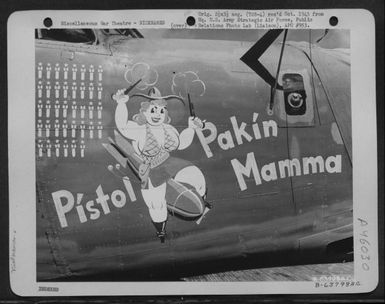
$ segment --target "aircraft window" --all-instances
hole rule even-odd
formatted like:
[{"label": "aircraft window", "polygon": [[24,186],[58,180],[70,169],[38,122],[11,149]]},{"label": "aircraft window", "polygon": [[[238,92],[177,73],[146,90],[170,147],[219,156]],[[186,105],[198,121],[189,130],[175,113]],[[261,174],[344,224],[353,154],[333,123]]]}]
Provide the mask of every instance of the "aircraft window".
[{"label": "aircraft window", "polygon": [[292,73],[287,73],[282,75],[283,90],[284,94],[285,110],[287,115],[302,115],[306,113],[306,92],[304,88],[304,83],[303,78],[300,74]]},{"label": "aircraft window", "polygon": [[121,35],[128,36],[134,38],[143,38],[143,35],[136,29],[102,29],[102,32],[107,35]]},{"label": "aircraft window", "polygon": [[92,29],[39,29],[35,31],[35,39],[50,40],[75,43],[85,43],[90,44],[96,42],[96,37]]}]

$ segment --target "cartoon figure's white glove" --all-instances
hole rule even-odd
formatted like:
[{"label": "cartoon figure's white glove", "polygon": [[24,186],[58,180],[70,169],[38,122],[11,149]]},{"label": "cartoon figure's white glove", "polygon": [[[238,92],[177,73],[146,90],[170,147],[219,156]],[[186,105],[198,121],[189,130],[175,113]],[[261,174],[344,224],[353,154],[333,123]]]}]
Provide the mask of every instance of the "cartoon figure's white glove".
[{"label": "cartoon figure's white glove", "polygon": [[202,121],[202,120],[197,117],[192,117],[191,115],[188,120],[188,127],[194,129],[203,129],[205,126],[205,120]]},{"label": "cartoon figure's white glove", "polygon": [[112,97],[114,101],[115,100],[118,103],[127,103],[128,99],[129,101],[129,96],[124,94],[125,89],[120,89],[122,90],[118,90]]}]

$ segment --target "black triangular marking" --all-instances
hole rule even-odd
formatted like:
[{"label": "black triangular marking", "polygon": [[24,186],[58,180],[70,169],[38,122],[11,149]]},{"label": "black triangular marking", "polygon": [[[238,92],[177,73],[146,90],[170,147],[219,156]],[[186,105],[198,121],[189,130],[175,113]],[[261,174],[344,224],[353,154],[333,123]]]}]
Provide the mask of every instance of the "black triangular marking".
[{"label": "black triangular marking", "polygon": [[[283,30],[279,29],[270,30],[253,45],[240,59],[243,62],[253,70],[266,82],[272,87],[275,85],[275,78],[271,74],[262,64],[259,59],[262,55],[272,43],[276,40]],[[282,90],[282,86],[277,83],[277,89]]]}]

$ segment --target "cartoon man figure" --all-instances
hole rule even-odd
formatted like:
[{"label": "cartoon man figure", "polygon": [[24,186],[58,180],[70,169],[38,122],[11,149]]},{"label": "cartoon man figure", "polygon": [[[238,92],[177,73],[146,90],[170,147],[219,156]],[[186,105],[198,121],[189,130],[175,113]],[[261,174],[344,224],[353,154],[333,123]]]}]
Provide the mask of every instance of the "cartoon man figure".
[{"label": "cartoon man figure", "polygon": [[190,162],[170,155],[175,150],[181,150],[185,149],[191,145],[195,133],[195,129],[204,127],[204,123],[198,117],[188,117],[188,127],[180,133],[170,124],[171,120],[168,114],[167,105],[167,100],[173,99],[182,100],[179,96],[172,95],[166,96],[162,96],[159,90],[155,87],[149,90],[148,95],[142,94],[135,94],[132,96],[139,96],[148,100],[143,102],[142,101],[140,111],[132,117],[132,121],[128,119],[127,103],[129,100],[129,96],[124,94],[124,90],[120,90],[112,97],[117,103],[115,114],[116,126],[123,136],[131,140],[136,154],[149,166],[148,182],[145,187],[142,187],[142,196],[149,210],[150,215],[157,232],[157,236],[163,241],[166,234],[165,228],[167,219],[167,211],[166,192],[167,182],[171,179],[177,182],[190,185],[202,198],[206,193],[206,183],[205,178],[201,170]]}]

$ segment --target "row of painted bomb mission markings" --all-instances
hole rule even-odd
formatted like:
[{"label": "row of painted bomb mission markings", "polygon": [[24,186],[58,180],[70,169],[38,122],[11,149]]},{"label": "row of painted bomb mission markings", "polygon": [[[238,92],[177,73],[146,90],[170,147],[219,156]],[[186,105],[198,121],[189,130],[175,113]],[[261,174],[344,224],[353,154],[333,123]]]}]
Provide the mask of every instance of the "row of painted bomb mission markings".
[{"label": "row of painted bomb mission markings", "polygon": [[[89,98],[90,100],[94,99],[95,93],[95,86],[93,82],[89,83],[81,82],[78,87],[77,82],[73,82],[70,86],[65,80],[61,85],[59,81],[55,81],[53,87],[50,81],[38,80],[37,87],[37,92],[38,98],[42,98],[44,92],[46,98],[52,98],[53,96],[51,93],[52,89],[54,90],[54,97],[59,99],[60,95],[60,89],[63,93],[62,97],[66,99],[69,98],[75,99],[78,98],[82,99]],[[97,99],[101,100],[103,91],[102,83],[97,83],[96,89],[97,93]],[[79,96],[78,93],[78,88],[79,90]],[[71,94],[68,92],[71,91]]]},{"label": "row of painted bomb mission markings", "polygon": [[85,156],[84,152],[86,147],[84,140],[81,140],[79,144],[76,140],[69,141],[67,140],[56,140],[51,143],[51,140],[47,139],[48,140],[38,140],[37,147],[37,154],[39,158],[42,158],[45,154],[48,158],[53,157],[71,157],[75,158],[75,157],[79,156],[83,158]]},{"label": "row of painted bomb mission markings", "polygon": [[44,117],[48,119],[53,117],[57,118],[61,117],[65,119],[71,114],[72,118],[75,119],[78,117],[81,119],[85,119],[86,115],[91,121],[95,117],[101,121],[102,117],[103,106],[101,101],[98,102],[96,108],[94,103],[90,101],[87,106],[83,104],[78,106],[77,102],[75,101],[72,102],[71,108],[70,109],[67,100],[65,100],[61,103],[57,100],[56,100],[53,108],[49,99],[43,105],[43,101],[39,98],[37,106],[37,115],[39,119]]},{"label": "row of painted bomb mission markings", "polygon": [[[50,124],[50,120],[46,120],[44,124],[42,120],[38,120],[37,125],[37,138],[40,139],[44,137],[46,139],[53,137],[58,138],[60,137],[65,138],[69,137],[76,138],[80,136],[82,139],[87,137],[90,139],[98,138],[101,139],[102,137],[103,126],[101,121],[98,122],[98,125],[95,126],[91,120],[88,125],[86,125],[84,121],[81,121],[80,124],[76,124],[76,120],[71,122],[73,123],[69,124],[64,119],[61,125],[59,120],[55,120],[54,124]],[[86,131],[89,134],[86,137]]]},{"label": "row of painted bomb mission markings", "polygon": [[95,80],[95,71],[97,74],[97,81],[101,82],[103,78],[103,68],[100,64],[97,69],[92,65],[86,66],[84,63],[79,66],[75,64],[70,65],[65,62],[62,67],[58,62],[54,66],[50,64],[52,63],[47,63],[44,67],[43,63],[39,62],[37,68],[37,75],[38,79],[44,78],[48,80],[53,79],[59,79],[61,78],[65,80],[70,79],[76,82],[78,73],[81,81],[85,81],[87,79],[91,82]]},{"label": "row of painted bomb mission markings", "polygon": [[71,71],[69,71],[68,64],[64,64],[63,68],[58,64],[55,65],[55,71],[53,76],[51,72],[52,69],[50,63],[47,63],[45,67],[39,62],[37,70],[37,94],[39,98],[42,98],[44,93],[47,98],[52,98],[51,92],[52,88],[55,98],[59,98],[60,90],[62,90],[62,97],[65,99],[70,98],[75,99],[79,97],[82,99],[89,98],[91,101],[95,96],[101,101],[103,89],[102,85],[103,75],[103,70],[100,65],[97,71],[97,75],[94,76],[95,68],[91,65],[87,68],[83,64],[79,74],[76,64],[74,64]]},{"label": "row of painted bomb mission markings", "polygon": [[[103,136],[103,128],[101,120],[96,127],[91,120],[87,126],[86,126],[83,120],[79,126],[74,120],[70,126],[65,119],[61,125],[57,119],[52,127],[49,120],[46,120],[44,126],[41,120],[38,120],[37,127],[37,139],[38,157],[40,158],[45,156],[50,158],[53,154],[57,157],[63,156],[66,157],[70,156],[75,157],[77,148],[80,149],[78,156],[84,157],[85,143],[85,139],[101,139]],[[71,142],[71,153],[68,153],[69,141]],[[51,153],[51,148],[55,147],[55,153]],[[79,145],[76,139],[80,137],[81,140]],[[60,152],[61,148],[64,151]]]},{"label": "row of painted bomb mission markings", "polygon": [[[37,67],[37,85],[36,89],[37,97],[37,122],[36,126],[37,144],[37,153],[38,157],[50,157],[54,155],[57,157],[61,156],[66,157],[70,156],[74,157],[78,155],[84,158],[84,151],[86,147],[87,139],[102,138],[103,132],[102,118],[103,106],[102,102],[103,94],[103,87],[101,82],[103,79],[103,70],[102,66],[98,66],[96,70],[93,65],[60,64],[58,63],[54,64],[48,63],[44,65],[40,62]],[[81,141],[75,140],[80,137]]]}]

